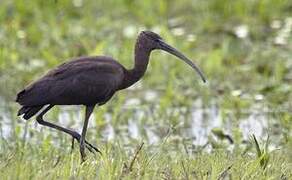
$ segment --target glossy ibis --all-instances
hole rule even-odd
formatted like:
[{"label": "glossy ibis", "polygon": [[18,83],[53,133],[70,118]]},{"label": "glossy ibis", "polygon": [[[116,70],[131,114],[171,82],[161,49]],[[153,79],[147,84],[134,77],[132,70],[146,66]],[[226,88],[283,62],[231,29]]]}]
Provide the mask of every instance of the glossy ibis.
[{"label": "glossy ibis", "polygon": [[[177,50],[169,45],[156,33],[149,31],[142,31],[138,36],[135,47],[135,64],[133,69],[128,70],[115,60],[113,58],[104,56],[86,57],[77,58],[63,64],[50,71],[42,77],[26,87],[25,89],[18,93],[16,101],[22,106],[18,113],[18,116],[22,115],[26,120],[38,113],[36,119],[39,124],[59,130],[73,136],[72,147],[73,147],[75,138],[80,144],[80,150],[82,161],[85,157],[85,148],[92,152],[101,152],[85,139],[89,118],[93,110],[96,105],[100,106],[104,104],[118,91],[126,88],[132,85],[139,80],[144,74],[147,68],[151,51],[158,49],[163,50],[179,58],[192,67],[200,76],[204,82],[206,81],[204,76],[197,66],[193,64],[190,60]],[[55,105],[85,105],[86,108],[84,124],[81,135],[77,132],[43,120],[43,116]]]}]

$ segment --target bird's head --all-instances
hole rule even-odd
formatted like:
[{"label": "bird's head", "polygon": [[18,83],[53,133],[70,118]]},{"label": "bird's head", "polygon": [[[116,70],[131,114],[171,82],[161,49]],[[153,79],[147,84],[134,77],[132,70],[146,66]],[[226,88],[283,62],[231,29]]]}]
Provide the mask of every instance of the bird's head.
[{"label": "bird's head", "polygon": [[143,39],[143,45],[145,48],[149,48],[151,50],[156,50],[156,49],[165,51],[177,57],[182,60],[190,66],[199,74],[203,81],[204,82],[206,82],[206,79],[200,69],[189,59],[176,49],[168,44],[157,34],[151,31],[142,31],[140,34],[139,38]]}]

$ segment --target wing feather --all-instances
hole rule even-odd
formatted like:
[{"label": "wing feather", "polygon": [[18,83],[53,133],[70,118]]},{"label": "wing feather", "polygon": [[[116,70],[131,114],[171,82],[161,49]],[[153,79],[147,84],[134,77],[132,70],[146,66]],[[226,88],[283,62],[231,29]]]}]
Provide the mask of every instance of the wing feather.
[{"label": "wing feather", "polygon": [[123,77],[123,69],[120,64],[113,60],[102,57],[97,58],[81,58],[61,65],[55,69],[50,71],[40,79],[30,85],[19,93],[18,93],[16,101],[25,106],[34,106],[48,104],[77,104],[94,103],[101,103],[114,93],[121,82]]}]

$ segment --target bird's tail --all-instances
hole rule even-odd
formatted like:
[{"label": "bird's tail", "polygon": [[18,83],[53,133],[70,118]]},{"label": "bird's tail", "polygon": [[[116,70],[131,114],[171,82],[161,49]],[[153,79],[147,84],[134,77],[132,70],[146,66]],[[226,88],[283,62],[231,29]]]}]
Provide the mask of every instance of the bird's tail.
[{"label": "bird's tail", "polygon": [[43,106],[23,106],[23,108],[22,106],[20,110],[19,110],[17,115],[19,116],[24,114],[23,118],[26,120],[27,120],[33,116],[42,109]]}]

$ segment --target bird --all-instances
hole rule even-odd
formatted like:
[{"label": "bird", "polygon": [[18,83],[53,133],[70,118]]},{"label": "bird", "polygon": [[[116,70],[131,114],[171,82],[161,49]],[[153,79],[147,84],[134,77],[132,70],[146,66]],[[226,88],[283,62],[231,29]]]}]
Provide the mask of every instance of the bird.
[{"label": "bird", "polygon": [[[72,59],[64,63],[49,71],[44,75],[27,86],[17,94],[16,101],[21,107],[18,112],[17,116],[22,116],[23,119],[27,120],[36,115],[36,121],[41,125],[61,131],[72,136],[72,148],[74,148],[74,140],[78,140],[80,155],[83,162],[86,157],[85,148],[92,152],[96,152],[101,153],[101,151],[86,140],[86,135],[89,119],[95,107],[101,106],[108,102],[116,92],[129,87],[141,79],[146,72],[150,57],[151,52],[155,50],[162,50],[171,54],[177,57],[193,68],[199,75],[203,82],[206,82],[206,78],[200,69],[189,59],[175,48],[166,43],[164,39],[158,34],[148,30],[145,30],[140,32],[136,40],[134,51],[134,64],[133,68],[127,69],[116,60],[111,57],[105,56],[85,56]],[[85,105],[85,113],[84,122],[81,134],[76,131],[44,120],[43,116],[56,105]]]}]

